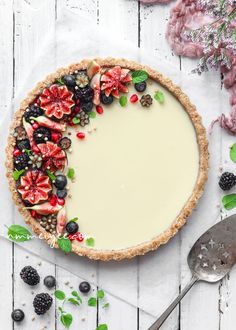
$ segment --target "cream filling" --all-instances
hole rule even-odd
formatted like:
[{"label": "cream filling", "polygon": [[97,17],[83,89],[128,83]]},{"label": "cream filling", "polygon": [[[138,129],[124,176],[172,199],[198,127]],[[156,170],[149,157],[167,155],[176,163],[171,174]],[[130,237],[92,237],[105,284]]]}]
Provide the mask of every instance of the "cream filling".
[{"label": "cream filling", "polygon": [[[129,101],[126,107],[122,108],[116,99],[111,106],[104,107],[104,113],[90,120],[91,124],[83,129],[79,126],[71,130],[72,152],[68,154],[68,166],[75,169],[76,181],[69,184],[71,198],[67,198],[67,209],[68,219],[79,217],[80,232],[93,237],[95,241],[94,249],[104,249],[113,250],[131,247],[150,240],[167,229],[178,215],[192,193],[197,179],[199,166],[199,154],[196,134],[192,122],[180,103],[166,90],[159,86],[156,82],[152,82],[145,91],[153,96],[156,90],[162,90],[165,96],[165,104],[160,104],[154,99],[151,108],[144,108],[138,103],[132,105]],[[79,140],[76,136],[77,131],[83,131],[87,134],[85,140]],[[135,92],[131,86],[129,95]]]}]

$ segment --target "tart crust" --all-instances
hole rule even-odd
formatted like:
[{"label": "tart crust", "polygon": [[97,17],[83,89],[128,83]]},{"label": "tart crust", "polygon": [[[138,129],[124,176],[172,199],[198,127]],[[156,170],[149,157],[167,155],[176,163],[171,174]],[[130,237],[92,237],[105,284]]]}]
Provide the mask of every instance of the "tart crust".
[{"label": "tart crust", "polygon": [[[129,259],[139,255],[143,255],[148,252],[156,249],[160,246],[168,242],[186,222],[187,219],[191,214],[203,192],[206,180],[207,180],[209,153],[208,150],[208,143],[205,130],[200,116],[186,94],[168,78],[165,77],[160,73],[148,67],[126,59],[116,59],[108,57],[109,58],[95,58],[94,60],[99,63],[102,67],[112,67],[117,65],[132,70],[146,70],[150,78],[161,84],[165,88],[171,92],[178,100],[182,105],[189,116],[194,126],[196,132],[199,150],[199,168],[198,177],[194,188],[192,194],[170,227],[161,234],[155,237],[151,240],[132,247],[118,250],[97,250],[92,248],[81,246],[72,242],[72,252],[81,256],[85,256],[91,259],[103,261]],[[58,247],[54,237],[43,229],[40,225],[31,215],[22,202],[20,197],[17,192],[12,174],[14,170],[13,165],[13,154],[15,139],[10,133],[8,140],[6,151],[6,160],[7,176],[13,200],[17,206],[25,221],[32,229],[34,233],[44,239],[49,244]],[[41,93],[43,89],[60,77],[76,70],[85,70],[91,59],[87,59],[77,63],[73,64],[66,68],[60,68],[54,73],[48,75],[44,81],[38,83],[36,86],[20,104],[20,108],[16,112],[9,131],[13,131],[15,127],[20,125],[23,114],[28,104],[34,100],[37,95]]]}]

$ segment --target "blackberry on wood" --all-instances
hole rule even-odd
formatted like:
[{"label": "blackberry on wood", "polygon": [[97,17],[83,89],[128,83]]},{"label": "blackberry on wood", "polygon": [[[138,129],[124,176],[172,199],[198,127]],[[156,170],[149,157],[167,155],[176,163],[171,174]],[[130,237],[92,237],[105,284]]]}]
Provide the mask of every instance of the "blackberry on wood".
[{"label": "blackberry on wood", "polygon": [[39,283],[40,281],[40,277],[37,271],[37,270],[30,266],[26,266],[21,270],[20,274],[20,278],[21,277],[23,281],[29,285],[33,286]]},{"label": "blackberry on wood", "polygon": [[236,183],[236,177],[233,173],[227,172],[226,172],[222,174],[219,181],[219,185],[222,190],[230,190]]},{"label": "blackberry on wood", "polygon": [[41,315],[45,314],[50,308],[52,304],[53,299],[52,298],[48,293],[39,293],[41,294],[37,294],[34,299],[33,302],[34,309],[36,314]]}]

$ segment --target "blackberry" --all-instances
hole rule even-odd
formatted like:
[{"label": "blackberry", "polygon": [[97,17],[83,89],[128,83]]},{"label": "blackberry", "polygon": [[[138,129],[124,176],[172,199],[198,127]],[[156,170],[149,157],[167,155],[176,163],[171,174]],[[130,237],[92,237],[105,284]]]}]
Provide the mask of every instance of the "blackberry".
[{"label": "blackberry", "polygon": [[33,304],[35,312],[38,315],[42,315],[46,313],[50,308],[52,304],[53,299],[52,298],[48,293],[41,293],[36,295],[33,301]]},{"label": "blackberry", "polygon": [[81,102],[86,103],[91,102],[93,99],[94,95],[94,91],[89,85],[83,88],[81,88],[75,89],[75,96],[77,100],[78,98]]},{"label": "blackberry", "polygon": [[80,120],[79,125],[83,127],[87,125],[87,123],[88,125],[90,121],[89,119],[89,115],[85,112],[82,110],[77,114],[77,118]]},{"label": "blackberry", "polygon": [[37,128],[33,133],[33,136],[34,140],[37,144],[44,143],[51,140],[51,133],[50,129],[49,129],[45,127],[41,127]]},{"label": "blackberry", "polygon": [[111,96],[106,96],[104,90],[101,94],[101,102],[105,105],[109,105],[113,102],[114,98],[112,94],[109,95]]},{"label": "blackberry", "polygon": [[21,155],[14,157],[14,165],[15,169],[19,170],[26,169],[26,167],[28,167],[30,159],[28,155],[24,153],[21,154]]},{"label": "blackberry", "polygon": [[34,105],[30,105],[29,108],[27,108],[24,114],[24,117],[27,122],[30,122],[31,121],[31,117],[38,117],[44,114],[43,108],[42,110],[40,107]]},{"label": "blackberry", "polygon": [[18,140],[16,141],[16,145],[19,150],[23,150],[28,149],[29,151],[30,147],[31,149],[29,139],[21,139],[23,140]]},{"label": "blackberry", "polygon": [[11,316],[13,320],[13,321],[18,322],[24,321],[23,320],[25,316],[24,312],[20,309],[15,309],[11,314]]},{"label": "blackberry", "polygon": [[93,102],[89,102],[85,103],[81,103],[81,107],[80,105],[82,111],[86,112],[87,113],[92,111],[93,107]]},{"label": "blackberry", "polygon": [[233,173],[227,172],[226,172],[222,174],[219,181],[219,185],[222,190],[230,190],[236,183],[236,177]]},{"label": "blackberry", "polygon": [[146,89],[147,85],[145,81],[142,82],[133,84],[135,85],[134,86],[136,90],[136,91],[140,92],[144,92]]},{"label": "blackberry", "polygon": [[21,270],[20,275],[20,276],[24,282],[31,286],[33,286],[39,283],[40,281],[40,277],[37,271],[37,270],[30,266],[26,266]]}]

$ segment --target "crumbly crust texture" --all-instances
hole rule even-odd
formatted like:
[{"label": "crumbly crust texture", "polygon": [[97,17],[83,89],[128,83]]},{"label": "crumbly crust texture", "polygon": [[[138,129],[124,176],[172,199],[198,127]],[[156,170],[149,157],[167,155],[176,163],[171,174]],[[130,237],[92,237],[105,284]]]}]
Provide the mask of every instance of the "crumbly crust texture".
[{"label": "crumbly crust texture", "polygon": [[[196,132],[199,149],[199,171],[197,180],[192,194],[170,227],[161,234],[155,237],[151,240],[132,247],[118,250],[97,250],[94,248],[85,247],[72,242],[72,251],[80,256],[85,256],[94,260],[104,260],[102,261],[129,259],[139,255],[143,255],[150,251],[155,250],[160,246],[168,242],[186,222],[187,219],[191,214],[203,192],[205,184],[207,179],[209,155],[205,128],[203,127],[200,115],[197,113],[196,108],[190,101],[186,94],[168,78],[165,77],[160,73],[148,67],[126,59],[102,58],[93,59],[103,67],[112,67],[117,65],[132,70],[146,70],[150,78],[158,82],[175,96],[182,105],[189,116],[194,126]],[[15,140],[11,133],[8,138],[8,142],[6,150],[6,160],[7,176],[13,200],[17,206],[25,221],[32,229],[35,234],[45,239],[48,244],[52,244],[53,236],[44,230],[37,221],[31,215],[22,202],[20,197],[17,192],[14,179],[12,175],[14,170],[13,165],[13,153]],[[66,68],[60,68],[54,73],[48,75],[44,81],[38,83],[36,86],[20,104],[20,108],[16,112],[9,131],[13,131],[16,126],[20,125],[23,114],[28,105],[34,100],[36,96],[42,92],[44,88],[51,84],[60,77],[76,70],[85,70],[91,59],[87,59],[77,63],[73,64]],[[58,248],[57,243],[54,247]]]}]

